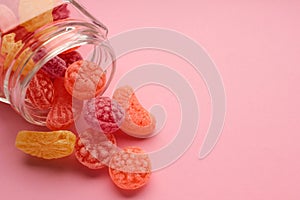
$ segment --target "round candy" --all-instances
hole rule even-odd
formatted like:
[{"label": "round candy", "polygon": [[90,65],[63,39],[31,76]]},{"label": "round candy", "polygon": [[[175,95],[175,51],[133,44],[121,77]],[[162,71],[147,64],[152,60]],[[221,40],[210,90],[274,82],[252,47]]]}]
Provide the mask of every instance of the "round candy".
[{"label": "round candy", "polygon": [[108,97],[98,96],[85,102],[83,113],[84,119],[86,120],[87,124],[91,126],[93,129],[98,130],[104,133],[110,133],[114,132],[118,130],[124,118],[125,113],[123,108],[114,100],[113,100]]},{"label": "round candy", "polygon": [[115,185],[122,189],[130,190],[134,190],[142,187],[149,181],[151,173],[151,163],[148,155],[144,153],[144,151],[137,147],[128,147],[121,151],[120,151],[112,156],[109,166],[109,173],[111,178]]},{"label": "round candy", "polygon": [[68,67],[66,72],[65,75],[65,80],[64,84],[67,91],[74,97],[80,100],[84,100],[93,98],[99,94],[104,91],[104,88],[106,80],[106,76],[101,67],[92,62],[81,60],[75,62]]},{"label": "round candy", "polygon": [[125,118],[120,128],[122,131],[134,137],[142,138],[146,137],[150,135],[154,132],[156,124],[156,121],[154,116],[144,108],[142,106],[139,102],[133,90],[130,86],[124,86],[119,88],[115,91],[113,95],[113,99],[117,101],[124,109],[126,114],[125,113]]},{"label": "round candy", "polygon": [[53,159],[60,158],[68,156],[72,154],[75,146],[76,136],[72,132],[68,131],[59,131],[47,132],[25,131],[20,131],[16,138],[15,144],[17,148],[26,153],[40,158],[49,159]]},{"label": "round candy", "polygon": [[91,129],[89,129],[80,134],[80,136],[77,140],[75,146],[75,155],[78,161],[85,166],[91,169],[99,169],[103,168],[109,164],[111,157],[117,150],[116,143],[116,139],[113,134],[104,134]]},{"label": "round candy", "polygon": [[54,89],[53,84],[49,77],[44,73],[40,72],[37,72],[30,82],[26,92],[26,97],[33,106],[39,109],[48,109],[52,106],[54,98]]}]

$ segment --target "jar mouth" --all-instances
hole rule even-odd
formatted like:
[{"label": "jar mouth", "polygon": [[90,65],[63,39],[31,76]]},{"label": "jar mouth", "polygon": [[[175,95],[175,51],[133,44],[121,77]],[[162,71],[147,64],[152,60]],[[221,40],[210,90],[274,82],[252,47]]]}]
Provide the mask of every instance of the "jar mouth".
[{"label": "jar mouth", "polygon": [[[46,63],[57,56],[65,52],[74,50],[80,53],[84,61],[85,60],[94,63],[98,66],[101,67],[107,78],[105,85],[101,93],[104,93],[112,80],[115,72],[116,65],[114,52],[103,32],[102,28],[95,24],[84,21],[68,19],[49,24],[37,30],[35,33],[24,40],[24,45],[15,61],[12,65],[15,65],[14,70],[10,70],[6,77],[7,87],[4,88],[4,92],[11,103],[12,107],[31,123],[44,126],[46,121],[48,110],[38,110],[31,105],[26,100],[26,92],[30,82],[37,72],[41,70]],[[44,51],[43,56],[39,55],[41,51]],[[16,63],[17,59],[21,60],[20,63]],[[34,65],[32,65],[32,60],[34,60]]]}]

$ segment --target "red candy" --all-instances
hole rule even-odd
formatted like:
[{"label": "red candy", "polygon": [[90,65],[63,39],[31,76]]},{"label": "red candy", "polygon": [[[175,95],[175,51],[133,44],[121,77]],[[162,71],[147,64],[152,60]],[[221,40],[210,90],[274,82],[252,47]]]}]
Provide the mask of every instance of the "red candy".
[{"label": "red candy", "polygon": [[50,111],[47,116],[46,123],[46,125],[49,129],[54,130],[60,130],[68,128],[74,121],[72,107],[72,98],[65,90],[63,84],[63,79],[61,78],[57,78],[54,82],[55,96],[53,105]]},{"label": "red candy", "polygon": [[57,55],[66,62],[67,67],[73,63],[77,61],[82,60],[82,56],[76,51],[73,51],[65,53]]},{"label": "red candy", "polygon": [[33,34],[29,32],[22,26],[18,26],[16,27],[5,34],[14,33],[15,33],[15,39],[16,43],[17,41],[22,40],[24,42],[26,38],[27,38]]},{"label": "red candy", "polygon": [[120,151],[112,156],[109,166],[109,173],[111,178],[115,185],[122,189],[130,190],[134,190],[140,188],[146,184],[150,178],[151,172],[151,163],[148,155],[143,152],[144,151],[137,147],[128,147],[121,151]]},{"label": "red candy", "polygon": [[111,157],[117,150],[116,144],[116,140],[113,134],[104,134],[91,129],[89,129],[84,132],[80,134],[80,138],[77,139],[75,146],[75,156],[80,163],[87,167],[91,169],[99,169],[103,168],[109,164]]},{"label": "red candy", "polygon": [[89,125],[96,130],[99,130],[104,133],[110,133],[114,132],[118,130],[123,120],[125,115],[125,111],[124,110],[116,101],[111,99],[107,97],[98,96],[94,98],[89,100],[85,103],[84,110],[83,112],[84,118]]},{"label": "red candy", "polygon": [[48,73],[51,78],[64,77],[66,71],[67,65],[66,67],[66,62],[62,59],[60,57],[56,56],[50,60],[44,65],[43,64],[42,70]]},{"label": "red candy", "polygon": [[53,21],[55,21],[68,18],[70,14],[70,12],[67,7],[67,4],[63,4],[61,5],[60,5],[54,8],[52,12]]},{"label": "red candy", "polygon": [[54,89],[52,81],[51,81],[47,75],[41,72],[38,72],[32,79],[30,82],[26,92],[26,98],[31,102],[33,106],[39,109],[48,109],[52,106],[54,97]]},{"label": "red candy", "polygon": [[80,100],[83,100],[90,99],[96,96],[101,93],[104,89],[106,78],[105,74],[101,68],[101,67],[92,62],[81,60],[75,62],[68,67],[66,72],[65,75],[65,80],[64,84],[67,91],[74,97]]}]

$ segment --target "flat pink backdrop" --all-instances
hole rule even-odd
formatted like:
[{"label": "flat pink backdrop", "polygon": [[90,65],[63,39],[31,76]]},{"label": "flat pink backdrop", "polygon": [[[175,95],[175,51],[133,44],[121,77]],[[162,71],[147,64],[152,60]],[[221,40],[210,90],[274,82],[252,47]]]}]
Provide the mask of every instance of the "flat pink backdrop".
[{"label": "flat pink backdrop", "polygon": [[[200,117],[198,134],[190,149],[172,165],[161,170],[154,172],[148,185],[140,191],[126,192],[118,190],[109,179],[107,170],[91,171],[78,164],[73,156],[61,160],[47,161],[36,159],[25,155],[14,147],[15,136],[20,129],[42,129],[28,124],[7,105],[0,104],[0,161],[0,183],[1,199],[43,200],[64,199],[80,200],[86,199],[168,199],[238,200],[279,199],[300,200],[300,160],[299,107],[300,97],[300,39],[300,2],[296,0],[284,1],[275,0],[255,1],[222,0],[208,1],[191,0],[183,1],[165,0],[139,1],[85,0],[84,4],[88,10],[109,27],[109,37],[131,29],[143,27],[160,27],[176,30],[194,39],[205,48],[217,66],[223,79],[227,97],[227,112],[225,124],[220,140],[211,154],[203,160],[198,160],[198,154],[209,124],[211,114],[209,94],[202,79],[192,72],[191,67],[173,55],[167,55],[153,51],[143,51],[130,54],[121,58],[118,63],[118,69],[113,85],[128,70],[142,64],[152,62],[166,64],[173,67],[189,80],[199,101]],[[178,105],[172,94],[164,93],[160,87],[157,92],[164,96],[158,99],[146,97],[154,95],[140,89],[139,94],[146,107],[150,107],[158,102],[162,104],[168,102],[165,109],[169,112],[165,131],[150,140],[134,140],[122,135],[118,136],[121,146],[138,145],[149,151],[156,150],[170,142],[175,135],[178,124]]]}]

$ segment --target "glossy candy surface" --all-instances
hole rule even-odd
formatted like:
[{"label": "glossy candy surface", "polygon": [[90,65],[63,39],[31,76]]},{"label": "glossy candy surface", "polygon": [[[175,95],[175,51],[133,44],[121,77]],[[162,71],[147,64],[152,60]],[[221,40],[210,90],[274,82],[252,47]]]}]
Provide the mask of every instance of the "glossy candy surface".
[{"label": "glossy candy surface", "polygon": [[64,82],[63,78],[58,78],[54,80],[54,85],[55,95],[53,105],[49,112],[47,116],[46,122],[46,126],[50,129],[52,130],[56,130],[67,129],[74,121],[72,105],[72,98],[66,91],[63,84]]},{"label": "glossy candy surface", "polygon": [[27,89],[26,93],[26,97],[33,106],[39,109],[48,109],[52,106],[54,98],[54,89],[53,84],[49,77],[44,73],[42,72],[38,72],[31,80]]},{"label": "glossy candy surface", "polygon": [[101,93],[104,89],[106,81],[106,76],[101,67],[92,62],[81,60],[80,60],[73,63],[68,67],[66,72],[65,75],[65,80],[64,84],[67,91],[74,97],[80,100],[83,100],[90,99],[96,96]]},{"label": "glossy candy surface", "polygon": [[142,187],[149,181],[151,173],[151,163],[148,155],[144,153],[144,151],[138,147],[128,147],[117,153],[113,155],[109,165],[109,173],[111,178],[115,185],[122,189],[129,190],[134,190]]},{"label": "glossy candy surface", "polygon": [[121,130],[129,135],[136,137],[142,137],[140,138],[146,137],[150,135],[154,132],[156,124],[156,121],[153,115],[144,108],[142,106],[139,102],[133,90],[130,86],[124,86],[119,88],[115,91],[113,95],[113,99],[117,101],[124,109],[126,114],[125,113],[125,118],[121,126]]},{"label": "glossy candy surface", "polygon": [[125,114],[124,110],[116,101],[109,98],[109,97],[98,96],[85,102],[84,108],[83,111],[84,119],[86,120],[87,124],[91,126],[93,129],[98,130],[104,133],[112,133],[118,130],[120,126],[123,121]]},{"label": "glossy candy surface", "polygon": [[75,155],[78,161],[85,166],[91,169],[100,169],[106,167],[109,163],[112,155],[117,152],[116,141],[116,139],[113,134],[104,134],[100,132],[90,129],[89,129],[81,133],[80,133],[75,145]]},{"label": "glossy candy surface", "polygon": [[76,136],[72,132],[68,131],[58,131],[48,132],[26,131],[20,131],[17,136],[15,143],[16,147],[27,154],[41,158],[48,159],[53,159],[60,158],[68,156],[72,154],[75,146]]},{"label": "glossy candy surface", "polygon": [[58,56],[66,62],[67,67],[75,62],[83,59],[81,55],[76,51],[70,51],[70,52],[59,54]]}]

